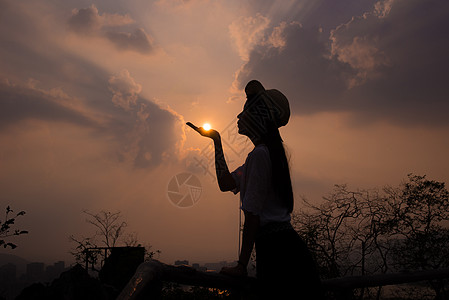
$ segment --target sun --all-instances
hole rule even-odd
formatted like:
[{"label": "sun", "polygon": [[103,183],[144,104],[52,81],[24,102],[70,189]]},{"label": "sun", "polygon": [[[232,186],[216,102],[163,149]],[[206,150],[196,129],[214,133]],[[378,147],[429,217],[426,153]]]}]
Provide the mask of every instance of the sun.
[{"label": "sun", "polygon": [[203,128],[207,131],[211,129],[211,125],[209,123],[205,123],[204,125],[203,123]]}]

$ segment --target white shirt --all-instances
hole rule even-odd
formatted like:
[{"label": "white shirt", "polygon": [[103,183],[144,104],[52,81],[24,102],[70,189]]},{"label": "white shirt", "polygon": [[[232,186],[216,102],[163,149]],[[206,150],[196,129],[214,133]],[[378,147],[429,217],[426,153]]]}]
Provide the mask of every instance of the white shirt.
[{"label": "white shirt", "polygon": [[268,148],[265,144],[260,144],[253,149],[249,154],[244,164],[231,173],[236,183],[236,189],[233,190],[234,194],[240,192],[241,208],[243,210],[259,216],[260,220],[260,225],[262,226],[270,222],[286,222],[290,221],[290,215],[287,208],[282,206],[281,201],[275,192],[272,180],[272,172],[271,161]]}]

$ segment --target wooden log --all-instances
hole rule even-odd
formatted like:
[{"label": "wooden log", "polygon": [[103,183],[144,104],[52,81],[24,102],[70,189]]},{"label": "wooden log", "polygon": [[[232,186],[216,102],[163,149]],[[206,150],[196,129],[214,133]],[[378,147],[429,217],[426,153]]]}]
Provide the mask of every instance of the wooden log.
[{"label": "wooden log", "polygon": [[[249,291],[253,289],[256,283],[256,279],[252,277],[243,277],[239,278],[224,275],[214,272],[200,272],[188,266],[175,266],[164,264],[156,260],[151,260],[141,264],[137,269],[134,275],[122,291],[117,300],[129,300],[140,299],[142,294],[148,294],[148,291],[159,285],[162,281],[171,282],[175,282],[179,284],[225,289],[235,289]],[[155,294],[154,291],[149,294]]]},{"label": "wooden log", "polygon": [[140,264],[137,269],[135,273],[118,297],[117,300],[126,300],[137,299],[141,298],[145,291],[153,284],[157,281],[160,272],[161,266],[158,261],[151,261]]},{"label": "wooden log", "polygon": [[[204,272],[198,271],[188,266],[174,266],[165,264],[155,260],[151,260],[141,264],[137,269],[134,275],[118,297],[117,300],[129,300],[142,299],[144,294],[146,299],[157,299],[157,295],[162,287],[161,282],[174,282],[179,284],[224,289],[235,289],[249,293],[255,290],[256,284],[256,278],[252,277],[243,277],[239,278],[224,275],[214,272]],[[402,273],[383,274],[360,276],[353,276],[341,278],[327,279],[322,281],[322,288],[329,291],[348,290],[359,288],[391,285],[430,280],[449,278],[449,268],[445,269],[431,270]]]}]

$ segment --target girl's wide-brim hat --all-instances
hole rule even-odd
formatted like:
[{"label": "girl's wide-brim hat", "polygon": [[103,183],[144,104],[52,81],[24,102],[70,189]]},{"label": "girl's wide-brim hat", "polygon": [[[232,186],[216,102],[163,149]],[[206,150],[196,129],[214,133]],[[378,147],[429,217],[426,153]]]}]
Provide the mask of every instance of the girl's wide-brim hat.
[{"label": "girl's wide-brim hat", "polygon": [[250,99],[257,95],[263,95],[263,98],[269,100],[264,102],[270,107],[268,107],[272,114],[275,122],[278,127],[284,126],[288,123],[290,116],[290,111],[289,102],[285,95],[276,89],[272,89],[266,90],[260,82],[256,80],[252,80],[246,85],[245,90],[248,99]]}]

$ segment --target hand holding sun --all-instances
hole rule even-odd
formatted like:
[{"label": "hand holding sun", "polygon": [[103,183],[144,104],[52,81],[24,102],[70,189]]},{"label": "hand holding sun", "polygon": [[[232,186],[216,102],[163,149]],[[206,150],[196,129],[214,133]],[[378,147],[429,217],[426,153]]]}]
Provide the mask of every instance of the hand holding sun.
[{"label": "hand holding sun", "polygon": [[214,140],[218,140],[221,138],[217,130],[211,129],[211,125],[209,123],[205,123],[202,127],[198,127],[194,125],[190,122],[187,122],[186,124],[193,129],[203,136],[208,137]]},{"label": "hand holding sun", "polygon": [[209,123],[205,123],[204,125],[203,123],[203,129],[207,131],[209,131],[211,129],[211,125]]}]

